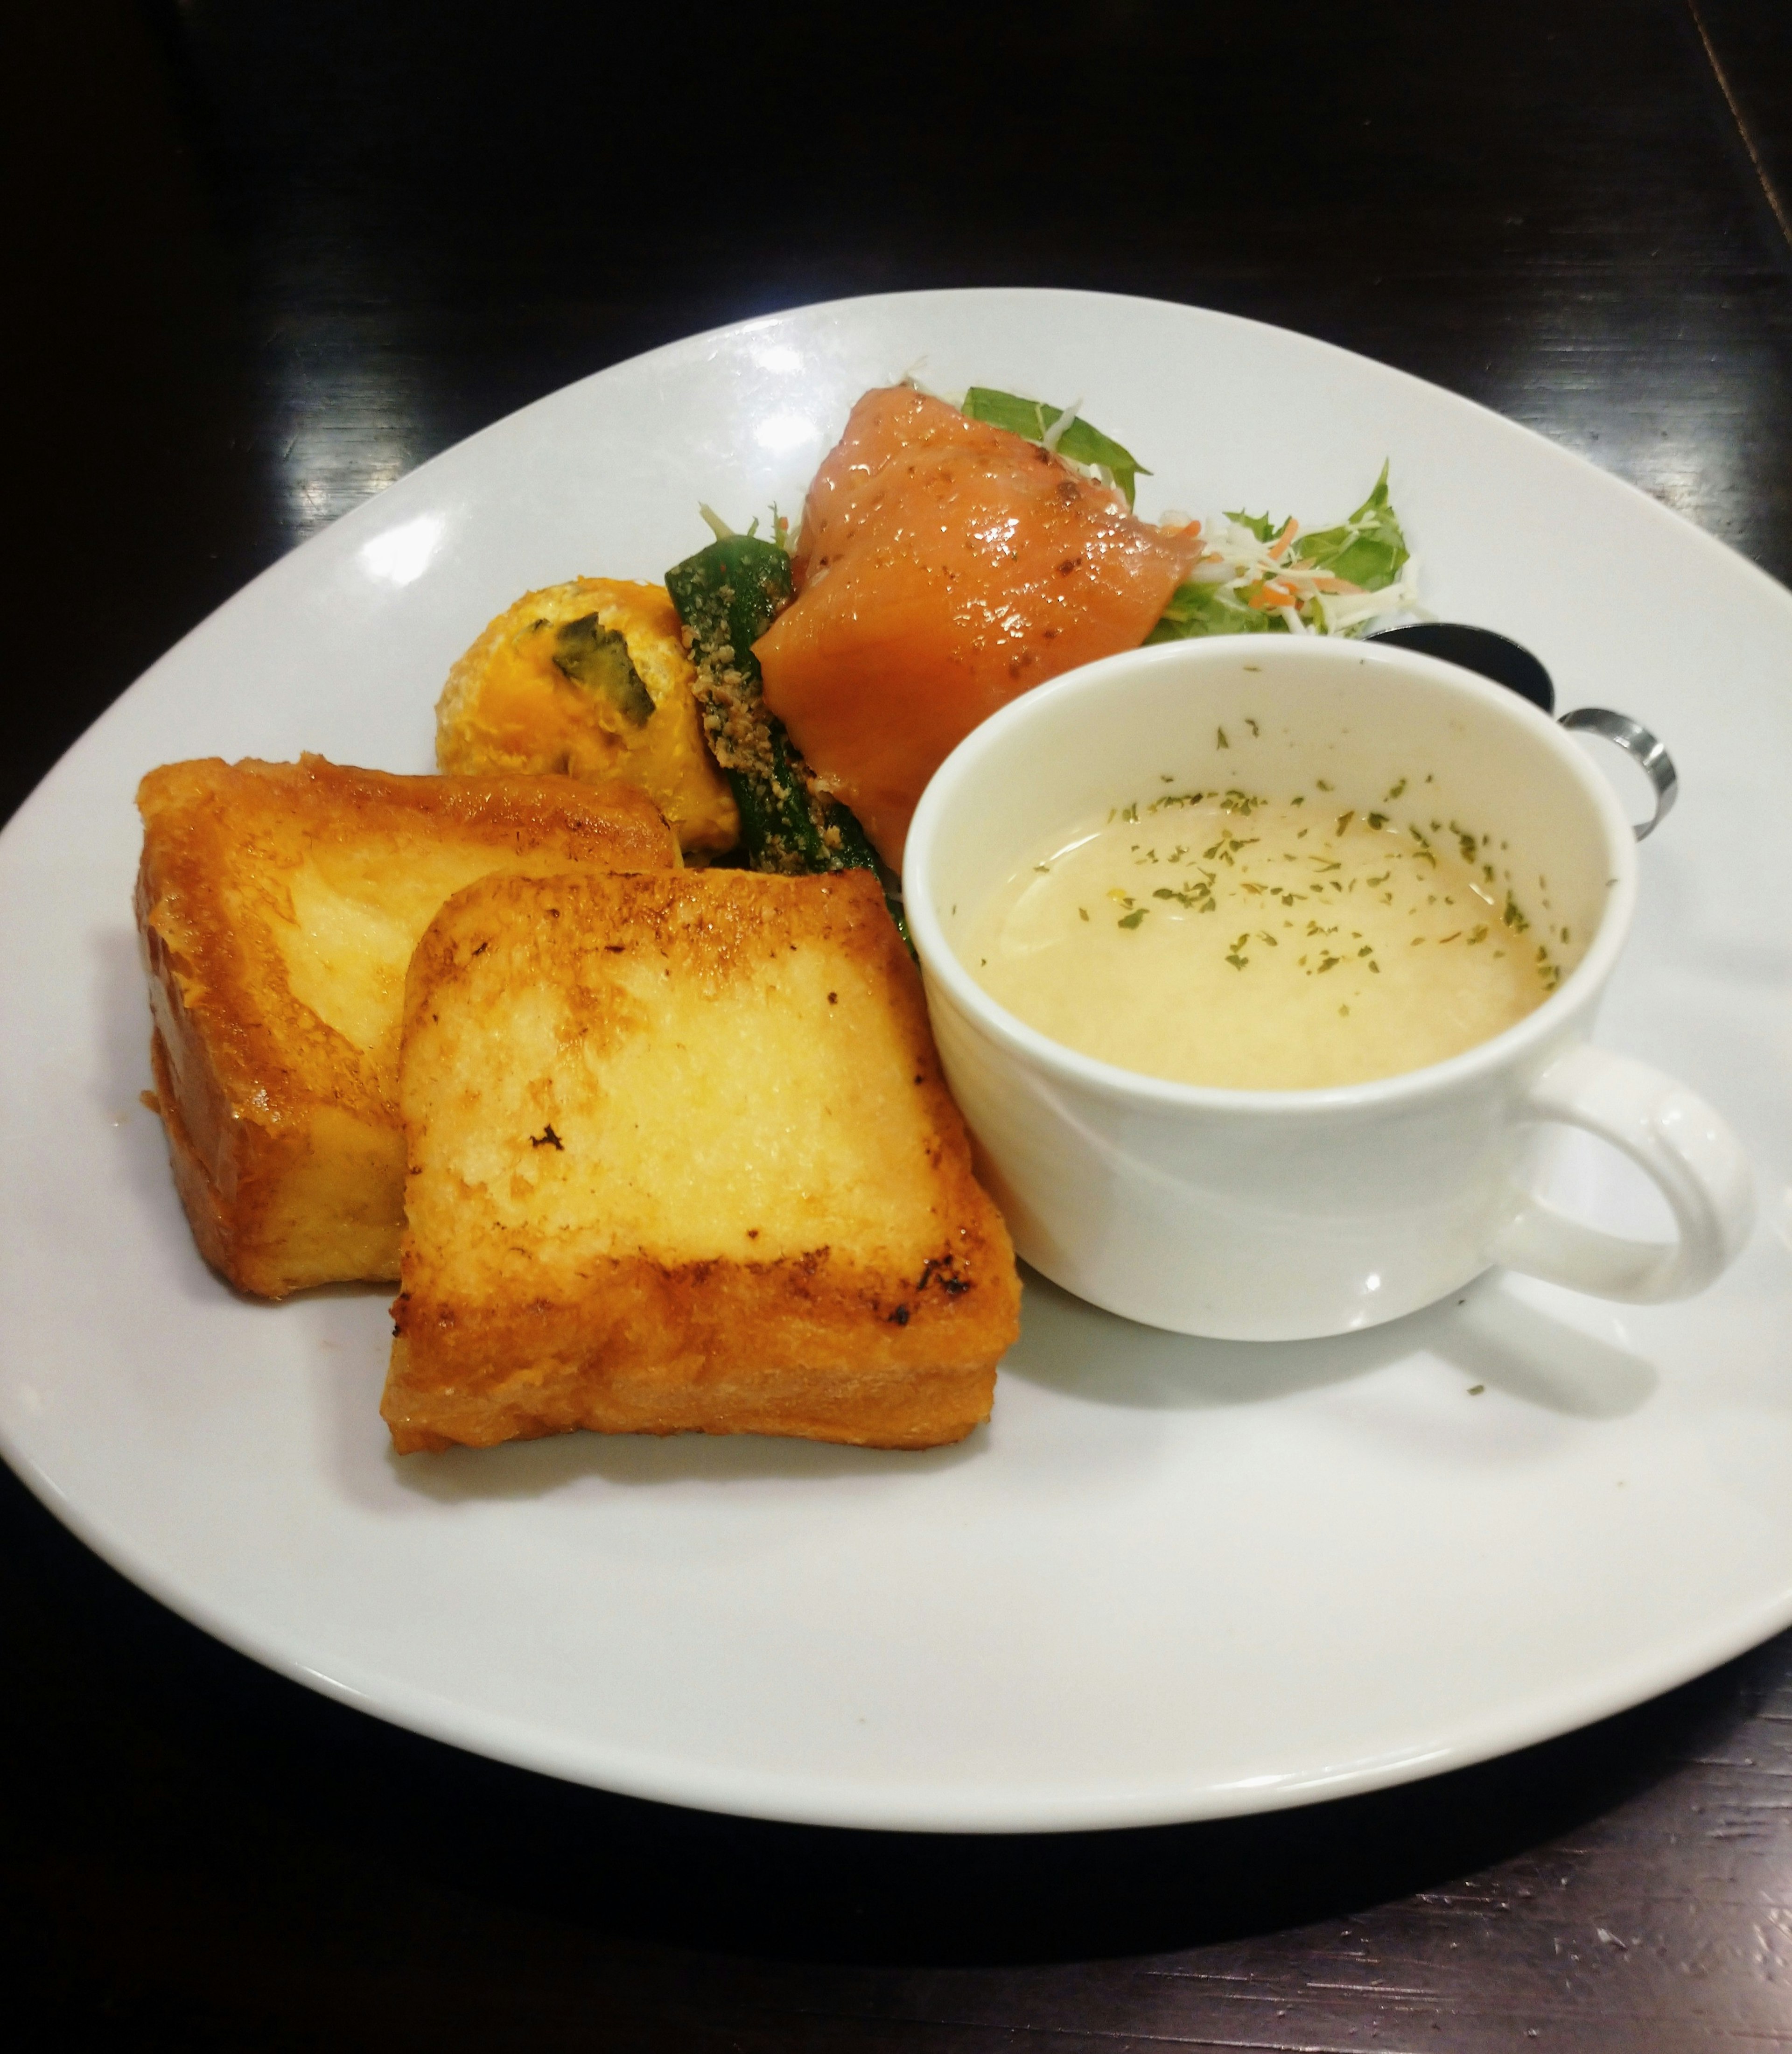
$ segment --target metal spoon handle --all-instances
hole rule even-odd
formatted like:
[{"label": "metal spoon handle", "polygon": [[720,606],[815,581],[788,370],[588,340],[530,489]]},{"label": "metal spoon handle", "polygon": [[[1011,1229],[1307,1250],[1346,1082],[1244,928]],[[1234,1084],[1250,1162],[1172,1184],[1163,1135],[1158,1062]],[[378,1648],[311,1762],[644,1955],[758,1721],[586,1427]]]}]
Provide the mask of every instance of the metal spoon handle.
[{"label": "metal spoon handle", "polygon": [[1673,808],[1680,785],[1675,765],[1664,743],[1653,733],[1629,716],[1603,708],[1584,706],[1562,715],[1558,724],[1566,729],[1592,732],[1613,743],[1638,764],[1649,780],[1656,797],[1652,817],[1633,828],[1639,842],[1652,832]]}]

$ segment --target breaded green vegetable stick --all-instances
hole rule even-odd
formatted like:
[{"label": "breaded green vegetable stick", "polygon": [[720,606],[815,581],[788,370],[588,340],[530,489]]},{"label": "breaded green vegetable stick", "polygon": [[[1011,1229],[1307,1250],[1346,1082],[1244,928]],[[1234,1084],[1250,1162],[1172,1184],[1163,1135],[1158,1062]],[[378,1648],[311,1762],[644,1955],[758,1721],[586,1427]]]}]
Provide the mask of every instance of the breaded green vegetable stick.
[{"label": "breaded green vegetable stick", "polygon": [[694,689],[712,753],[733,789],[740,812],[747,868],[783,874],[809,874],[854,868],[878,870],[876,857],[855,816],[817,786],[812,773],[791,743],[782,723],[764,705],[760,667],[752,647],[792,598],[789,557],[778,544],[737,533],[713,542],[668,571],[666,583],[684,628],[698,678]]}]

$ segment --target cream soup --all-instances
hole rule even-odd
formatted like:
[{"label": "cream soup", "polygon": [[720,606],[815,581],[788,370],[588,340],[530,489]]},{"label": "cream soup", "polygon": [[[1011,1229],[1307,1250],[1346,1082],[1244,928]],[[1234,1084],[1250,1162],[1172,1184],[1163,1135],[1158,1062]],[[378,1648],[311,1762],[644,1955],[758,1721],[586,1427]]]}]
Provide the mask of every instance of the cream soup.
[{"label": "cream soup", "polygon": [[1560,978],[1563,950],[1578,956],[1580,938],[1553,926],[1540,937],[1502,868],[1499,845],[1455,823],[1394,816],[1401,780],[1380,811],[1342,810],[1323,785],[1285,801],[1244,791],[1173,792],[1134,802],[1054,837],[977,911],[960,954],[990,996],[1037,1030],[1070,1047],[1132,1071],[1197,1084],[1253,1089],[1308,1089],[1385,1077],[1440,1061],[1499,1033],[1539,1005]]}]

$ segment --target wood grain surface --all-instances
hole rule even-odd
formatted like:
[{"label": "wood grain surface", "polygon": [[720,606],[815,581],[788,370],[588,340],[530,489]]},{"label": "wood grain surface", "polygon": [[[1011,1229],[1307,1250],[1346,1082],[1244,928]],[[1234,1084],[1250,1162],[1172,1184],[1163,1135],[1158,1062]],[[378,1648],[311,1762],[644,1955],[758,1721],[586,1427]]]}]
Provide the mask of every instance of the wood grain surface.
[{"label": "wood grain surface", "polygon": [[[1297,0],[1258,18],[1151,3],[890,10],[408,4],[408,0],[65,0],[7,18],[7,604],[14,623],[0,806],[10,812],[61,751],[164,647],[285,550],[461,435],[576,377],[698,328],[826,296],[932,284],[1046,283],[1133,291],[1254,315],[1327,337],[1483,400],[1641,486],[1782,578],[1792,577],[1792,8],[1751,0],[1538,0],[1350,10]],[[290,1686],[206,1640],[112,1575],[8,1478],[0,1478],[6,1735],[0,1768],[9,1995],[71,2047],[587,2047],[744,2051],[1185,2048],[1631,2050],[1792,2046],[1792,1635],[1637,1711],[1517,1757],[1396,1792],[1253,1821],[1117,1835],[986,1840],[835,1833],[708,1818],[571,1788],[420,1741]]]}]

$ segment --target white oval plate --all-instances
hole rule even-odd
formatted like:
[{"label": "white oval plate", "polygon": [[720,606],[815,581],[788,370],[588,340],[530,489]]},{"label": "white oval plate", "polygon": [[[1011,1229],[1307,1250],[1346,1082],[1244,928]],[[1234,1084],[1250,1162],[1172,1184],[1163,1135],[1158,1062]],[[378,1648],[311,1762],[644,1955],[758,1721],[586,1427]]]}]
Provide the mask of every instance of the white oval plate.
[{"label": "white oval plate", "polygon": [[[686,341],[599,375],[497,424],[391,488],[265,574],[162,659],[67,755],[0,838],[9,968],[1,1020],[0,1442],[30,1487],[107,1560],[187,1618],[284,1673],[413,1729],[526,1766],[646,1797],[843,1826],[983,1830],[1110,1827],[1260,1809],[1397,1781],[1541,1739],[1676,1684],[1792,1621],[1792,1255],[1786,1246],[1792,962],[1792,596],[1652,501],[1498,417],[1394,372],[1287,332],[1179,306],[1069,293],[993,291],[912,294],[804,309]],[[1491,1277],[1444,1307],[1345,1340],[1287,1346],[1203,1344],[1126,1325],[1032,1281],[990,1426],[956,1450],[902,1456],[760,1440],[568,1438],[397,1462],[376,1411],[388,1334],[383,1293],[324,1293],[270,1308],[234,1297],[196,1258],[169,1180],[159,1123],[139,1107],[148,1029],[130,919],[138,776],[160,761],[212,754],[430,768],[433,702],[451,659],[520,592],[584,572],[653,578],[703,541],[700,498],[741,521],[772,499],[791,509],[859,392],[913,370],[941,392],[979,382],[1071,400],[1150,463],[1143,509],[1263,507],[1329,522],[1359,500],[1386,458],[1432,608],[1505,630],[1544,657],[1563,702],[1617,706],[1666,737],[1682,770],[1684,802],[1644,851],[1641,917],[1604,1015],[1604,1039],[1684,1076],[1749,1139],[1763,1187],[1763,1224],[1735,1270],[1700,1301],[1644,1311]],[[1591,1154],[1562,1159],[1562,1191],[1621,1230],[1650,1226],[1632,1187]]]}]

